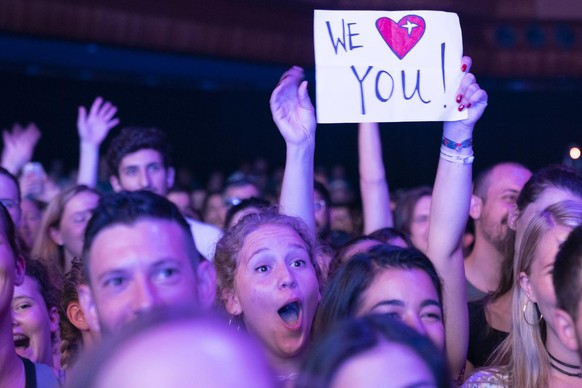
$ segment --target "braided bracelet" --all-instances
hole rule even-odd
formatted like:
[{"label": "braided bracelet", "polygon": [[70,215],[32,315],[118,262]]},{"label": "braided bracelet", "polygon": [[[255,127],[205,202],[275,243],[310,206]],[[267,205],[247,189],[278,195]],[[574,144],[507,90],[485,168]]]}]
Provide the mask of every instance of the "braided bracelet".
[{"label": "braided bracelet", "polygon": [[458,152],[462,149],[467,148],[471,148],[473,144],[472,142],[472,138],[469,138],[459,143],[455,142],[454,141],[443,136],[441,145],[449,149],[454,150]]}]

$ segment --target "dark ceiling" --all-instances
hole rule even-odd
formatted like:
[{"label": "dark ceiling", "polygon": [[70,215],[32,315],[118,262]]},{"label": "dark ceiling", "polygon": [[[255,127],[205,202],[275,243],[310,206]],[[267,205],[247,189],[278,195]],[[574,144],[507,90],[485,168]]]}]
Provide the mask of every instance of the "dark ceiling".
[{"label": "dark ceiling", "polygon": [[[0,0],[0,106],[4,128],[14,121],[36,121],[44,133],[36,154],[42,162],[62,158],[70,168],[76,165],[78,142],[74,124],[78,105],[88,105],[98,94],[116,103],[123,125],[159,126],[167,131],[175,148],[176,162],[203,176],[215,167],[229,173],[243,162],[264,155],[273,166],[283,162],[284,145],[271,120],[268,104],[269,94],[283,70],[293,63],[307,67],[307,77],[313,80],[313,9],[402,10],[438,9],[458,13],[462,24],[465,54],[474,57],[473,71],[490,96],[488,109],[476,133],[476,171],[501,160],[517,160],[534,169],[561,160],[567,145],[580,142],[579,113],[582,102],[582,0],[571,0],[153,0]],[[432,182],[438,155],[434,154],[440,131],[438,123],[401,123],[385,125],[391,129],[383,132],[385,158],[390,166],[388,173],[392,188]],[[316,162],[323,165],[344,164],[354,176],[357,170],[356,127],[336,125],[318,129]]]},{"label": "dark ceiling", "polygon": [[[313,46],[312,29],[314,9],[367,9],[372,10],[435,9],[435,0],[247,0],[56,0],[0,0],[0,29],[8,33],[23,34],[34,37],[48,37],[83,42],[89,41],[117,46],[273,64],[297,64],[309,67],[313,65]],[[498,77],[582,77],[582,2],[578,0],[506,0],[470,1],[438,0],[438,9],[458,13],[462,24],[466,53],[472,56],[476,64],[475,71],[482,75]]]}]

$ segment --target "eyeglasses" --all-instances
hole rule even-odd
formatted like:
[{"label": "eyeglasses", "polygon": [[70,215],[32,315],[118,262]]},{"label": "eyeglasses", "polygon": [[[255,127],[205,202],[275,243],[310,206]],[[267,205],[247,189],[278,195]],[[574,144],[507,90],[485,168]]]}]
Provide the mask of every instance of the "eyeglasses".
[{"label": "eyeglasses", "polygon": [[325,200],[314,201],[314,209],[315,211],[319,211],[326,207],[326,203]]}]

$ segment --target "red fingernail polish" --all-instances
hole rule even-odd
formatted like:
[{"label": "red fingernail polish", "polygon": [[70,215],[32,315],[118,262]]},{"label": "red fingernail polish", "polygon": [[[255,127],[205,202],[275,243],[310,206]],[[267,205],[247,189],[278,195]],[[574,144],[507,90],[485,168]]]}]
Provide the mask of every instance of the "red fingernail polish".
[{"label": "red fingernail polish", "polygon": [[467,65],[465,64],[463,64],[461,68],[462,72],[465,72],[467,68]]},{"label": "red fingernail polish", "polygon": [[462,111],[465,107],[464,103],[463,105],[462,103],[460,106],[459,104],[458,111]]},{"label": "red fingernail polish", "polygon": [[471,102],[467,103],[466,108],[469,108],[473,105],[470,103]]},{"label": "red fingernail polish", "polygon": [[460,95],[457,95],[456,100],[457,103],[460,103],[462,99],[463,95],[462,97],[462,94],[458,94]]}]

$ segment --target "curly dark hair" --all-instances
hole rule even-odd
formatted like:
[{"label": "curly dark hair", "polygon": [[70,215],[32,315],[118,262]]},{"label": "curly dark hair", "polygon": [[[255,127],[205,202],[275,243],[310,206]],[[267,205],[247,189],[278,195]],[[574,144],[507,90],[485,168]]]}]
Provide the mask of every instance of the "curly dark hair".
[{"label": "curly dark hair", "polygon": [[172,166],[171,151],[171,147],[169,142],[165,133],[157,128],[125,127],[121,131],[112,141],[107,151],[106,157],[109,176],[119,176],[119,167],[123,158],[127,155],[145,149],[153,149],[161,154],[163,163],[166,168]]},{"label": "curly dark hair", "polygon": [[67,315],[67,310],[70,304],[79,300],[78,291],[79,286],[86,283],[83,273],[82,264],[79,258],[73,258],[71,265],[71,269],[65,274],[61,296],[59,310],[60,320],[59,325],[61,340],[61,367],[65,369],[69,368],[75,361],[83,344],[82,334],[80,330],[72,324]]}]

